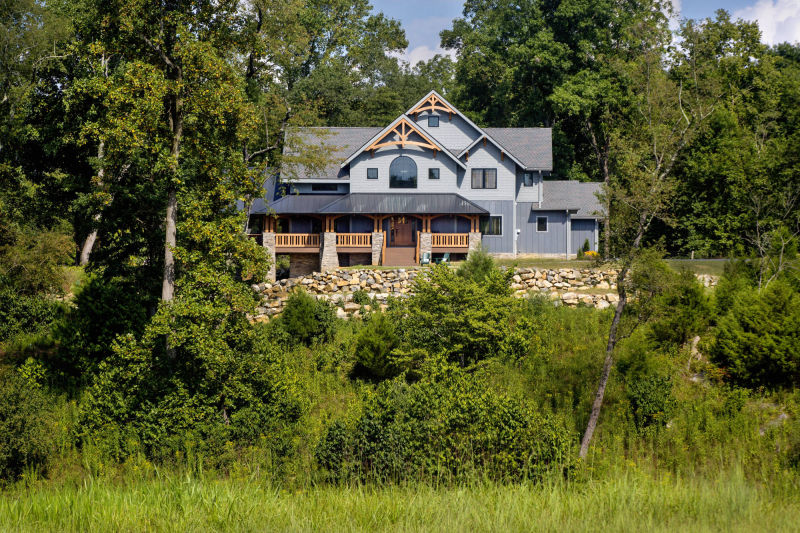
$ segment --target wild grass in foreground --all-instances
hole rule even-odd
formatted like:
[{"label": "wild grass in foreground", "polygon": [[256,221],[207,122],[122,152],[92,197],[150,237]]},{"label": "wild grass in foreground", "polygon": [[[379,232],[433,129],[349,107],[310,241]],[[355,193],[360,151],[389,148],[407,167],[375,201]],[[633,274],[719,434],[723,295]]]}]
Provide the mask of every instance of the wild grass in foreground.
[{"label": "wild grass in foreground", "polygon": [[656,479],[634,469],[599,480],[567,483],[558,481],[536,485],[506,485],[484,484],[438,488],[428,485],[372,487],[347,487],[325,486],[294,492],[272,489],[251,479],[206,480],[187,477],[165,477],[120,484],[88,481],[81,485],[43,486],[0,493],[0,529],[19,531],[381,531],[663,531],[795,531],[800,520],[800,502],[796,488],[763,488],[734,472],[714,479],[678,479],[668,476]]}]

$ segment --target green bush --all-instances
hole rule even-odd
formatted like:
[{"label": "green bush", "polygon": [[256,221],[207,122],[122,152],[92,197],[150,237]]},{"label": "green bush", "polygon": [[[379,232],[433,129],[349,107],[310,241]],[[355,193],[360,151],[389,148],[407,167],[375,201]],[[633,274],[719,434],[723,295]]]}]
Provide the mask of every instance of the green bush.
[{"label": "green bush", "polygon": [[325,342],[331,339],[334,331],[336,317],[333,307],[327,302],[315,299],[302,289],[297,289],[290,295],[280,317],[280,321],[286,331],[294,341],[308,345],[314,342]]},{"label": "green bush", "polygon": [[628,386],[628,395],[637,428],[641,431],[651,428],[657,428],[666,424],[675,406],[675,402],[672,392],[672,383],[670,377],[654,376],[649,376],[633,380]]},{"label": "green bush", "polygon": [[499,480],[516,480],[539,477],[548,471],[569,466],[572,436],[553,418],[534,412],[528,404],[496,392],[479,376],[440,361],[431,361],[426,365],[420,381],[410,384],[399,378],[382,383],[354,418],[332,424],[315,451],[316,461],[332,479],[398,481],[418,479],[460,479],[476,476]]},{"label": "green bush", "polygon": [[16,372],[9,369],[0,369],[0,479],[13,480],[29,468],[39,469],[45,466],[52,447],[53,440],[48,418],[50,403],[40,387],[30,382]]},{"label": "green bush", "polygon": [[0,342],[4,342],[20,334],[35,334],[47,329],[63,315],[65,308],[64,304],[51,298],[40,296],[28,296],[15,293],[9,289],[0,289]]},{"label": "green bush", "polygon": [[712,307],[702,285],[691,271],[684,270],[677,274],[668,275],[664,289],[654,301],[656,309],[654,318],[649,327],[649,335],[662,349],[666,345],[680,346],[696,335],[706,330],[713,312]]},{"label": "green bush", "polygon": [[353,302],[359,305],[366,305],[370,304],[370,298],[367,292],[363,289],[359,289],[352,293],[352,298]]},{"label": "green bush", "polygon": [[735,295],[730,309],[719,321],[708,350],[712,359],[724,368],[735,383],[750,387],[763,386],[769,388],[800,386],[800,294],[790,286],[777,280],[760,292],[753,290],[740,291]]},{"label": "green bush", "polygon": [[396,331],[396,326],[393,318],[384,313],[375,313],[357,335],[355,352],[356,362],[354,369],[354,375],[377,379],[384,379],[394,377],[400,374],[404,368],[403,362],[393,355],[393,351],[399,345],[399,338]]}]

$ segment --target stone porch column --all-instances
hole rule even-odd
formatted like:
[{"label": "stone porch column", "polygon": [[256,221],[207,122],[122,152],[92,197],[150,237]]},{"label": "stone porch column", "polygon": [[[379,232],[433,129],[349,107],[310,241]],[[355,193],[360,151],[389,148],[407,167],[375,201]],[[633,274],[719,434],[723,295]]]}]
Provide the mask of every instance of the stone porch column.
[{"label": "stone porch column", "polygon": [[276,281],[276,234],[273,232],[263,232],[262,239],[262,246],[266,249],[270,261],[270,265],[268,273],[268,280],[272,282]]},{"label": "stone porch column", "polygon": [[481,244],[481,240],[482,234],[479,232],[470,232],[468,239],[468,255],[479,248]]},{"label": "stone porch column", "polygon": [[380,265],[381,261],[381,255],[383,244],[383,238],[384,236],[383,232],[372,232],[372,246],[371,250],[372,256],[372,265]]},{"label": "stone porch column", "polygon": [[427,252],[430,256],[432,261],[432,234],[429,232],[421,232],[419,235],[419,260],[421,261],[423,254]]},{"label": "stone porch column", "polygon": [[339,267],[336,239],[336,232],[323,232],[320,241],[320,271],[325,272]]}]

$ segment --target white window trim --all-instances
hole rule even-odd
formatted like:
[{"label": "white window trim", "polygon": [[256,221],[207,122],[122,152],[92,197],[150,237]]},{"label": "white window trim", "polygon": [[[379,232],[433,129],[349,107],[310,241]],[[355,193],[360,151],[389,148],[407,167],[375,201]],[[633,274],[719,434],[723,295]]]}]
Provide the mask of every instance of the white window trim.
[{"label": "white window trim", "polygon": [[[536,232],[539,233],[545,233],[549,232],[549,218],[547,215],[541,216],[537,215],[535,224],[536,226]],[[547,229],[543,231],[539,231],[539,219],[543,217],[546,221],[546,225]]]},{"label": "white window trim", "polygon": [[500,237],[504,236],[505,230],[505,226],[504,215],[500,214],[489,214],[484,216],[499,218],[501,219],[501,234],[485,234],[481,232],[481,237]]}]

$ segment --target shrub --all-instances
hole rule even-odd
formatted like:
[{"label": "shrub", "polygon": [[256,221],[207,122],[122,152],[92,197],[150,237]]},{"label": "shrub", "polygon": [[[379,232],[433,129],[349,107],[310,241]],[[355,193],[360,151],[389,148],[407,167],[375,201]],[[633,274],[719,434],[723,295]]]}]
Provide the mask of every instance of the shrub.
[{"label": "shrub", "polygon": [[354,374],[369,377],[375,379],[384,379],[394,377],[400,374],[404,368],[403,362],[396,357],[392,353],[399,343],[399,339],[396,330],[395,322],[385,313],[375,313],[357,335],[355,352],[356,362],[354,369]]},{"label": "shrub", "polygon": [[628,395],[633,413],[636,426],[641,431],[651,428],[657,428],[666,424],[675,406],[675,402],[672,392],[672,383],[669,377],[649,376],[634,380],[628,384]]},{"label": "shrub", "polygon": [[352,298],[353,302],[359,305],[368,305],[370,302],[370,298],[367,292],[363,289],[359,289],[352,293]]},{"label": "shrub", "polygon": [[730,309],[719,321],[708,350],[711,358],[725,369],[735,383],[750,387],[764,386],[770,388],[800,386],[800,294],[783,282],[775,281],[762,291],[741,291],[736,294]]},{"label": "shrub", "polygon": [[526,403],[495,392],[477,375],[470,375],[452,365],[437,360],[428,363],[419,382],[409,384],[399,378],[385,382],[367,400],[359,414],[354,419],[332,423],[315,452],[317,463],[335,480],[372,479],[397,481],[419,479],[458,479],[478,475],[498,480],[516,480],[539,477],[549,470],[566,467],[570,460],[571,435],[554,419],[535,412]]},{"label": "shrub", "polygon": [[0,289],[0,342],[4,342],[20,334],[34,334],[47,329],[59,318],[63,315],[65,307],[62,303],[47,297],[39,296],[28,296],[14,293],[9,289]]},{"label": "shrub", "polygon": [[482,283],[492,277],[496,277],[499,272],[493,259],[489,253],[480,245],[477,249],[472,251],[468,256],[467,260],[462,263],[457,270],[457,274],[462,277],[473,281],[477,283]]},{"label": "shrub", "polygon": [[328,302],[316,299],[300,288],[293,292],[290,296],[281,315],[280,321],[287,332],[295,341],[309,345],[314,342],[324,342],[330,340],[333,334],[336,318],[333,308]]},{"label": "shrub", "polygon": [[654,302],[656,308],[655,317],[649,327],[649,336],[660,345],[681,345],[689,340],[693,336],[705,330],[709,322],[709,317],[713,314],[711,305],[702,285],[691,271],[684,270],[677,274],[669,274],[662,292]]},{"label": "shrub", "polygon": [[53,443],[47,418],[50,405],[41,388],[25,379],[13,370],[0,370],[0,478],[7,480],[15,480],[26,468],[39,468],[44,467]]}]

